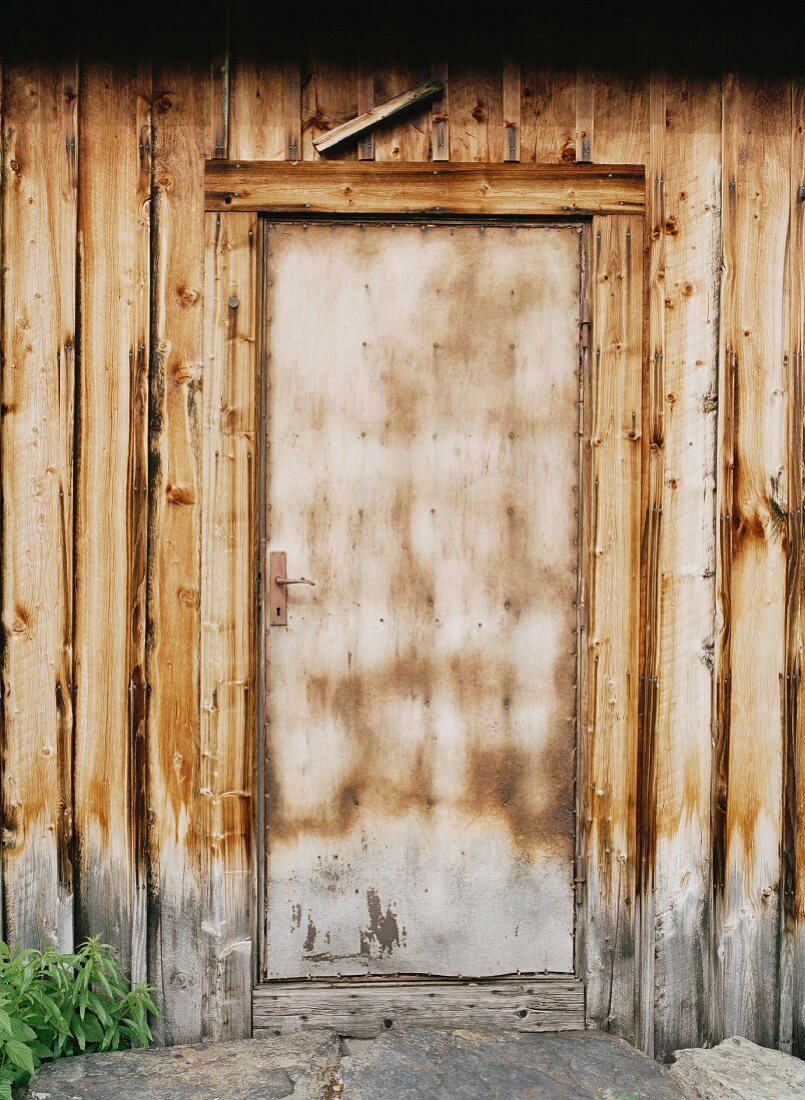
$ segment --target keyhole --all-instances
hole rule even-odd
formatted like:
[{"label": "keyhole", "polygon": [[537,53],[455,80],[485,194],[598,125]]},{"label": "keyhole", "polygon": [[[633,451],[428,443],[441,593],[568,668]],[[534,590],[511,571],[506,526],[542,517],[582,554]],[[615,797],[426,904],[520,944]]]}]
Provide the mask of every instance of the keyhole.
[{"label": "keyhole", "polygon": [[282,608],[278,607],[276,609],[276,614],[278,618],[281,616],[281,609]]}]

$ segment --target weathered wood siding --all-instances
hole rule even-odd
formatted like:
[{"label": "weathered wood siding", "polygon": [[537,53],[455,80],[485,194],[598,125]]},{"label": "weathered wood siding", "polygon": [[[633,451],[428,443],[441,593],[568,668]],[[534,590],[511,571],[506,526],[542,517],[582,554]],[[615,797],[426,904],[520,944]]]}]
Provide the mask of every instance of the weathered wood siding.
[{"label": "weathered wood siding", "polygon": [[[326,35],[271,37],[232,0],[229,17],[195,35],[195,60],[167,55],[108,65],[72,55],[34,65],[6,53],[2,78],[2,705],[2,909],[4,932],[22,943],[69,943],[94,930],[115,942],[136,975],[147,974],[167,1011],[161,1034],[169,1040],[240,1035],[249,1028],[256,844],[254,563],[258,360],[256,226],[248,214],[202,215],[204,158],[316,160],[313,137],[435,73],[446,81],[443,95],[339,154],[350,160],[646,163],[649,216],[602,227],[593,250],[592,305],[606,326],[593,333],[585,440],[599,493],[585,537],[596,564],[586,615],[586,717],[579,734],[584,769],[580,801],[590,922],[585,930],[590,1019],[658,1053],[735,1032],[805,1053],[805,737],[800,716],[802,620],[803,91],[796,83],[730,74],[615,74],[558,64],[555,55],[408,57],[398,43],[377,40],[371,52],[331,50]],[[646,288],[644,347],[621,346],[623,312],[638,310],[641,268]],[[638,613],[614,614],[613,595],[624,582],[639,588]]]}]

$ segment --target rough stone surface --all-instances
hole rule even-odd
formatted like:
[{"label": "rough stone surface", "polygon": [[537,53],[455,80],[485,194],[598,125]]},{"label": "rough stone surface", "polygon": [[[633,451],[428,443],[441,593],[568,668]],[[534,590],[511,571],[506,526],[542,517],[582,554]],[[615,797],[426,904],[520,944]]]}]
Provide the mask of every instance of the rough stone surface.
[{"label": "rough stone surface", "polygon": [[344,1040],[342,1070],[344,1100],[593,1100],[614,1100],[625,1095],[628,1099],[680,1100],[680,1095],[665,1069],[624,1043],[600,1032],[550,1033],[480,1033],[469,1031],[412,1030],[389,1033],[373,1040]]},{"label": "rough stone surface", "polygon": [[341,1100],[559,1100],[614,1100],[624,1096],[632,1100],[680,1100],[668,1072],[621,1041],[599,1032],[550,1034],[492,1033],[414,1029],[389,1032],[374,1040],[341,1040],[331,1033],[307,1032],[269,1039],[88,1056],[61,1061],[45,1067],[24,1094],[25,1100],[242,1100]]},{"label": "rough stone surface", "polygon": [[338,1037],[330,1033],[310,1031],[282,1037],[197,1046],[189,1046],[82,1056],[45,1065],[23,1094],[24,1100],[200,1100],[276,1100],[288,1097],[299,1100],[335,1100],[340,1094]]},{"label": "rough stone surface", "polygon": [[685,1095],[693,1100],[802,1100],[805,1095],[805,1062],[782,1052],[761,1047],[744,1038],[732,1037],[711,1049],[687,1049],[674,1052],[676,1060],[669,1070]]}]

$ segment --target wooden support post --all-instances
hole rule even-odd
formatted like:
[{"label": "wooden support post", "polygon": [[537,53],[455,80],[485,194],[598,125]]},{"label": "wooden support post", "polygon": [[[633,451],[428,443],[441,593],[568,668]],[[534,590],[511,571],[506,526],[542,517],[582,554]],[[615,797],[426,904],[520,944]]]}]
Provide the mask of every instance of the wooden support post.
[{"label": "wooden support post", "polygon": [[638,679],[640,648],[640,520],[643,221],[639,217],[593,218],[592,299],[593,340],[590,387],[588,526],[588,632],[585,658],[589,697],[585,719],[587,784],[583,804],[587,860],[587,923],[586,956],[588,1018],[597,1026],[635,1042],[636,923],[635,906],[637,842],[635,816],[637,789]]},{"label": "wooden support post", "polygon": [[253,850],[252,845],[253,783],[255,764],[255,630],[257,411],[257,328],[259,323],[257,218],[252,215],[207,215],[205,382],[203,402],[202,480],[205,492],[201,552],[201,755],[200,782],[204,842],[201,853],[204,1003],[207,1007],[203,1024],[204,1039],[217,1041],[251,1036]]}]

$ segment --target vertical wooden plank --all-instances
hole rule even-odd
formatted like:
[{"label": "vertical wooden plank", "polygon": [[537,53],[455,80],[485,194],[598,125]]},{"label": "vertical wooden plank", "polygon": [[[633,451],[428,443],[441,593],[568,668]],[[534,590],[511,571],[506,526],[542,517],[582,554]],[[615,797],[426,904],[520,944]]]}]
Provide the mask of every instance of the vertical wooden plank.
[{"label": "vertical wooden plank", "polygon": [[286,158],[292,161],[301,159],[302,153],[301,118],[301,70],[298,62],[288,61],[283,65],[283,110],[285,141],[284,153]]},{"label": "vertical wooden plank", "polygon": [[664,384],[661,391],[665,464],[662,504],[655,744],[656,844],[654,855],[654,1054],[667,1061],[675,1049],[703,1045],[709,1036],[711,907],[710,902],[710,805],[713,674],[713,641],[715,629],[715,449],[720,263],[721,83],[676,76],[652,80],[652,99],[657,92],[655,81],[663,80],[663,110],[652,112],[653,239],[661,244],[665,256],[655,269],[665,277],[652,281],[652,333],[655,356],[663,354]]},{"label": "vertical wooden plank", "polygon": [[150,100],[150,72],[88,59],[83,66],[80,91],[79,168],[79,216],[80,354],[75,529],[75,680],[74,809],[77,849],[75,923],[77,940],[100,933],[105,941],[115,945],[126,970],[132,969],[135,937],[139,946],[134,972],[143,977],[143,914],[145,877],[139,831],[146,823],[137,815],[145,713],[145,574],[147,519],[147,352],[149,303],[147,199],[150,193],[150,128],[143,114]]},{"label": "vertical wooden plank", "polygon": [[[790,465],[786,656],[786,760],[784,798],[783,875],[783,937],[781,965],[781,1047],[802,1057],[805,1052],[805,741],[802,692],[803,609],[802,590],[803,564],[802,514],[803,504],[803,457],[805,445],[803,407],[805,324],[805,86],[795,81],[792,90],[789,273],[790,318],[789,329],[789,459]],[[790,1007],[784,996],[790,985]]]},{"label": "vertical wooden plank", "polygon": [[503,85],[502,94],[503,108],[504,142],[503,160],[507,162],[516,162],[520,160],[521,99],[521,74],[519,61],[509,58],[505,58],[503,68]]},{"label": "vertical wooden plank", "polygon": [[782,775],[783,771],[782,702],[785,667],[785,617],[787,482],[787,417],[783,309],[789,209],[791,89],[771,83],[755,83],[728,76],[724,88],[723,175],[724,288],[723,301],[723,394],[732,391],[733,410],[724,409],[725,460],[732,468],[724,470],[722,552],[728,567],[722,569],[722,620],[726,637],[722,644],[719,748],[727,771],[718,777],[717,800],[726,807],[723,836],[714,837],[715,886],[720,908],[716,956],[723,999],[722,1034],[740,1034],[767,1046],[778,1042],[778,956]]},{"label": "vertical wooden plank", "polygon": [[615,163],[646,164],[649,159],[649,79],[644,76],[630,77],[596,74],[595,89],[595,139],[594,158],[596,163]]},{"label": "vertical wooden plank", "polygon": [[233,52],[231,68],[229,145],[231,158],[245,160],[280,160],[286,158],[286,128],[283,108],[285,81],[283,68],[269,64],[263,65],[249,56],[243,57]]},{"label": "vertical wooden plank", "polygon": [[214,10],[215,30],[212,41],[211,72],[210,86],[211,98],[210,109],[211,113],[213,158],[226,158],[229,154],[229,90],[230,4],[229,0],[214,0],[213,6]]},{"label": "vertical wooden plank", "polygon": [[594,96],[595,86],[592,72],[585,68],[580,67],[577,72],[576,87],[576,160],[581,163],[588,163],[593,161],[594,139],[594,111],[595,107]]},{"label": "vertical wooden plank", "polygon": [[640,581],[642,284],[642,219],[630,217],[593,218],[592,297],[593,348],[590,390],[589,589],[586,600],[588,610],[587,661],[590,699],[586,721],[588,782],[585,817],[587,865],[587,1008],[589,1018],[598,1026],[635,1042],[635,930],[636,847],[635,824],[637,767]]},{"label": "vertical wooden plank", "polygon": [[[361,114],[371,109],[375,102],[375,88],[374,75],[371,63],[363,54],[358,60],[357,81],[357,113]],[[371,129],[358,138],[358,160],[374,160],[374,135]]]},{"label": "vertical wooden plank", "polygon": [[450,66],[450,103],[449,160],[499,162],[503,160],[503,124],[502,67],[484,67],[457,59]]},{"label": "vertical wooden plank", "polygon": [[205,1039],[218,1040],[251,1037],[252,885],[251,817],[253,813],[255,644],[253,579],[256,573],[255,482],[258,300],[256,218],[248,214],[207,215],[206,338],[202,458],[203,510],[202,547],[201,752],[201,790],[204,807],[204,844],[202,849]]},{"label": "vertical wooden plank", "polygon": [[201,1037],[202,983],[199,787],[199,572],[200,562],[199,391],[203,353],[202,299],[204,254],[203,163],[211,148],[209,63],[172,64],[159,56],[154,73],[154,338],[150,375],[150,429],[149,558],[147,667],[150,692],[148,712],[148,754],[151,881],[149,915],[149,981],[156,987],[165,1015],[159,1025],[161,1039],[170,1042],[194,1041]]},{"label": "vertical wooden plank", "polygon": [[642,505],[641,574],[639,723],[636,828],[638,849],[637,880],[639,931],[639,971],[637,999],[639,1047],[653,1055],[654,999],[654,874],[656,779],[655,757],[658,681],[662,673],[658,660],[658,632],[665,450],[664,425],[665,271],[664,211],[665,203],[665,136],[666,120],[665,81],[659,73],[650,77],[649,106],[650,157],[647,172],[649,242],[644,270],[647,289],[648,323],[644,351],[646,367],[642,380],[642,406],[641,483]]},{"label": "vertical wooden plank", "polygon": [[2,572],[4,756],[2,773],[4,920],[6,937],[26,947],[51,943],[68,950],[72,943],[72,873],[70,857],[72,822],[72,486],[75,301],[77,67],[73,57],[47,63],[5,67],[4,79],[3,154],[3,354],[0,465],[2,469]]},{"label": "vertical wooden plank", "polygon": [[433,100],[431,108],[431,160],[436,161],[450,160],[450,130],[449,115],[450,89],[448,78],[448,66],[446,61],[438,61],[432,65],[432,75],[441,79],[444,86],[444,93]]},{"label": "vertical wooden plank", "polygon": [[[336,56],[335,52],[328,50],[326,42],[313,41],[309,52],[307,69],[302,78],[302,131],[301,160],[317,160],[322,159],[313,145],[313,139],[357,115],[358,109],[357,65],[355,57]],[[356,159],[357,154],[355,146],[346,145],[333,159]]]},{"label": "vertical wooden plank", "polygon": [[522,79],[521,128],[520,155],[523,162],[546,163],[573,163],[577,158],[576,124],[577,94],[575,74],[569,71],[528,65],[523,67]]},{"label": "vertical wooden plank", "polygon": [[[229,154],[232,159],[253,160],[269,160],[298,159],[298,140],[295,154],[290,154],[286,110],[287,67],[291,64],[291,50],[286,51],[271,24],[269,11],[252,0],[230,0],[229,95]],[[299,84],[297,67],[295,95],[295,131],[298,139],[299,119]]]},{"label": "vertical wooden plank", "polygon": [[[431,138],[429,121],[435,108],[432,104],[421,104],[397,120],[391,120],[376,130],[374,138],[375,159],[379,161],[395,161],[407,162],[426,161],[430,159]],[[375,102],[383,102],[421,83],[429,77],[430,73],[428,66],[407,63],[403,60],[394,58],[390,46],[383,64],[376,67],[374,77],[374,92]]]}]

